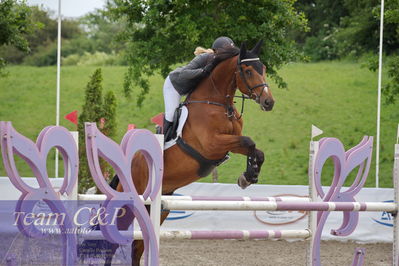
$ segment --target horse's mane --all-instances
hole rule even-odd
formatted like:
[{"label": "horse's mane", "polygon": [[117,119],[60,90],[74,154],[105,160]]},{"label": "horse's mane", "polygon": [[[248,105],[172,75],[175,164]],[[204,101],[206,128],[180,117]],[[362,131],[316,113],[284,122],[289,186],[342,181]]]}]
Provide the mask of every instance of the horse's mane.
[{"label": "horse's mane", "polygon": [[212,62],[214,65],[215,66],[222,62],[235,56],[239,54],[240,53],[240,49],[236,47],[226,47],[228,48],[223,48],[217,49],[216,53],[215,51],[215,56],[212,61]]}]

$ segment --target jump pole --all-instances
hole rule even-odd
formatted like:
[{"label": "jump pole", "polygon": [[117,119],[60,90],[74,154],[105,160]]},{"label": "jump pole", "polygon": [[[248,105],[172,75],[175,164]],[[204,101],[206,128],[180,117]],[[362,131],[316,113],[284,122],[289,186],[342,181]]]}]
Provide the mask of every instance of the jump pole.
[{"label": "jump pole", "polygon": [[[286,201],[290,202],[294,201],[305,202],[310,202],[309,197],[292,197],[288,196],[280,197],[256,197],[234,196],[218,196],[220,197],[212,196],[161,196],[161,200],[170,200],[177,201],[181,200],[188,201],[268,201],[275,202]],[[102,194],[78,194],[78,200],[85,201],[93,200],[94,201],[106,201],[106,196]],[[140,196],[145,205],[150,205],[152,201],[150,199],[144,200],[142,196]]]},{"label": "jump pole", "polygon": [[168,210],[209,211],[272,211],[329,211],[327,212],[336,211],[348,211],[371,212],[377,212],[381,211],[392,212],[397,212],[397,207],[396,203],[370,202],[255,202],[223,201],[214,202],[212,201],[182,201],[162,200],[163,209]]},{"label": "jump pole", "polygon": [[[304,239],[309,238],[311,234],[310,230],[305,229],[301,230],[160,230],[160,239],[167,239],[180,240],[184,239],[199,240],[229,239],[236,240],[263,239]],[[100,231],[93,231],[80,237],[86,240],[101,240],[105,238]],[[133,234],[134,240],[142,240],[143,238],[142,231],[138,230],[133,231],[123,231],[121,235],[130,236]]]}]

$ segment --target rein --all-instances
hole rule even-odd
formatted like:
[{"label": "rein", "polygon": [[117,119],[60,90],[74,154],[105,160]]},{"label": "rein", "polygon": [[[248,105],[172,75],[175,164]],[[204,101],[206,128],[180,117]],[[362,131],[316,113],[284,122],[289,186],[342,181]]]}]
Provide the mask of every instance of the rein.
[{"label": "rein", "polygon": [[[233,105],[228,104],[224,104],[217,102],[206,100],[189,100],[190,94],[182,104],[187,105],[193,103],[201,103],[213,105],[223,107],[226,109],[226,116],[230,119],[233,117],[239,120],[242,116],[244,112],[245,99],[252,99],[251,95],[255,95],[255,101],[259,103],[260,99],[260,95],[253,91],[257,88],[262,87],[269,89],[268,83],[264,83],[258,84],[252,87],[249,85],[243,71],[242,64],[246,62],[255,61],[259,61],[259,58],[252,58],[240,60],[238,56],[237,67],[238,71],[234,73],[239,73],[241,79],[247,88],[250,95],[243,94],[240,96],[232,96],[235,98],[241,98],[242,100],[240,116],[239,117],[235,117]],[[216,87],[212,78],[212,72],[210,77],[213,88],[216,89]],[[229,98],[231,97],[228,93],[224,98]],[[233,79],[232,83],[235,80]]]},{"label": "rein", "polygon": [[[186,99],[186,100],[181,104],[186,105],[193,103],[202,103],[219,106],[225,108],[226,112],[226,116],[230,119],[233,117],[236,118],[238,121],[242,116],[242,112],[241,115],[240,114],[239,118],[235,117],[233,105],[232,105],[228,103],[225,104],[213,101],[205,100],[189,100],[190,96],[189,94]],[[220,95],[220,93],[216,88],[216,86],[212,77],[212,73],[211,73],[209,78],[210,78],[213,89],[221,96],[223,97],[223,95]],[[229,94],[225,95],[224,97],[227,99],[231,97]],[[228,87],[232,87],[233,81],[234,83],[234,78],[233,78],[230,86]]]},{"label": "rein", "polygon": [[241,108],[240,117],[239,115],[238,119],[241,119],[242,115],[243,115],[244,111],[245,100],[248,99],[252,99],[248,96],[243,94],[240,96],[234,96],[234,98],[241,98],[242,100],[241,104]]},{"label": "rein", "polygon": [[199,100],[194,100],[192,101],[188,100],[190,101],[185,101],[183,104],[199,103],[203,103],[208,104],[215,105],[223,107],[226,107],[226,105],[221,103],[211,101]]},{"label": "rein", "polygon": [[[226,113],[225,113],[228,118],[236,117],[234,115],[234,109],[232,105],[224,104],[216,102],[204,100],[197,100],[189,101],[191,100],[187,100],[182,103],[183,105],[187,105],[193,103],[203,103],[223,107],[226,109]],[[235,119],[240,119],[242,115],[242,112],[240,116],[240,117]],[[228,97],[229,95],[225,96]]]}]

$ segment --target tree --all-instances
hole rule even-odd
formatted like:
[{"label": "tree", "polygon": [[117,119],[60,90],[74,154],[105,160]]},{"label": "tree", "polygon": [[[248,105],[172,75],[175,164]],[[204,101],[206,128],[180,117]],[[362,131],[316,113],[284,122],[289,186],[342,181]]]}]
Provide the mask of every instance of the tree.
[{"label": "tree", "polygon": [[[115,95],[112,91],[108,91],[105,96],[104,98],[103,111],[103,115],[104,123],[103,128],[101,128],[102,133],[107,136],[111,138],[115,137],[116,135],[117,126],[116,121],[116,110],[117,104]],[[112,166],[111,166],[103,160],[100,161],[101,168],[103,172],[105,177],[108,179],[112,177],[113,177],[114,172]]]},{"label": "tree", "polygon": [[[399,56],[393,56],[388,64],[388,75],[390,79],[387,84],[383,89],[384,95],[385,93],[387,103],[395,103],[396,99],[399,94]],[[399,49],[399,2],[391,0],[387,2],[387,7],[385,10],[385,20],[388,25],[395,30],[390,32],[389,41],[388,45],[395,45],[396,49],[392,49],[397,53]]]},{"label": "tree", "polygon": [[97,10],[86,15],[79,20],[80,23],[85,32],[86,33],[84,37],[91,42],[91,44],[95,47],[95,51],[104,52],[110,54],[114,52],[118,52],[124,48],[124,43],[119,41],[117,37],[120,32],[122,31],[125,26],[123,20],[117,23],[113,21],[106,15],[107,13],[106,11],[97,9]]},{"label": "tree", "polygon": [[[3,47],[0,52],[0,56],[1,56],[11,63],[18,64],[22,63],[39,66],[50,65],[55,65],[56,61],[58,29],[57,19],[52,17],[52,12],[48,10],[44,10],[40,7],[36,6],[31,6],[29,9],[28,19],[32,25],[36,25],[30,31],[23,34],[23,37],[29,42],[29,53],[23,52],[20,51],[13,46],[9,45]],[[62,55],[67,56],[71,54],[78,53],[83,54],[87,50],[93,47],[88,47],[85,35],[81,28],[78,20],[72,19],[63,19],[61,26],[61,37],[63,42],[62,49]]]},{"label": "tree", "polygon": [[346,16],[341,18],[341,22],[339,27],[334,34],[336,38],[340,57],[351,56],[359,56],[368,51],[377,51],[379,40],[379,16],[376,11],[379,9],[380,0],[364,0],[350,1],[346,0],[344,4],[347,9],[349,14]]},{"label": "tree", "polygon": [[91,176],[87,161],[87,158],[85,146],[85,122],[95,122],[98,126],[103,113],[102,110],[102,76],[101,69],[97,69],[91,77],[89,82],[86,87],[85,94],[85,102],[82,108],[82,111],[79,117],[78,129],[79,135],[79,156],[80,160],[79,179],[79,192],[83,194],[86,190],[94,185]]},{"label": "tree", "polygon": [[[304,50],[307,55],[311,56],[313,60],[322,60],[349,57],[358,57],[366,53],[373,52],[377,52],[379,43],[380,11],[380,0],[339,0],[335,1],[323,0],[300,0],[297,4],[299,10],[302,10],[307,16],[311,30],[305,37],[301,35],[295,36],[304,44]],[[398,13],[397,9],[399,4],[398,0],[385,0],[384,46],[384,50],[388,55],[393,54],[398,51],[399,47]]]},{"label": "tree", "polygon": [[303,12],[306,16],[310,30],[306,32],[299,31],[294,31],[291,35],[296,41],[300,49],[303,49],[304,53],[313,61],[326,60],[331,60],[339,57],[337,41],[334,34],[341,21],[342,17],[348,16],[349,12],[345,4],[345,0],[337,0],[333,1],[329,0],[298,0],[294,5],[298,10]]},{"label": "tree", "polygon": [[385,96],[386,103],[389,104],[393,104],[396,102],[396,98],[398,98],[399,92],[399,75],[398,71],[399,67],[399,56],[394,56],[388,64],[388,73],[389,81],[388,81],[386,86],[383,87],[383,92]]},{"label": "tree", "polygon": [[[333,1],[329,0],[298,0],[294,5],[296,9],[303,12],[308,20],[309,31],[303,34],[306,37],[312,36],[316,36],[326,31],[326,30],[330,30],[337,26],[339,26],[341,18],[348,15],[348,10],[344,4],[346,0],[337,0]],[[298,40],[303,43],[304,39]]]},{"label": "tree", "polygon": [[[40,26],[27,36],[27,38],[31,44],[31,52],[29,56],[21,58],[17,63],[23,62],[30,65],[41,66],[52,65],[56,65],[57,55],[58,21],[57,23],[57,18],[52,18],[52,14],[51,11],[45,10],[37,6],[30,7],[32,11],[31,20],[38,24]],[[81,37],[83,33],[77,20],[63,18],[61,25],[62,51],[62,56],[67,56],[76,52],[76,50],[82,50],[83,48],[71,47],[71,41]]]},{"label": "tree", "polygon": [[[383,50],[386,55],[384,64],[388,70],[388,80],[382,89],[387,104],[394,104],[399,96],[399,57],[397,54],[399,50],[399,2],[394,0],[387,0],[386,2],[384,16],[384,29]],[[372,71],[377,71],[378,67],[378,61],[377,50],[379,45],[375,43],[376,47],[369,48],[374,53],[369,57],[368,68]],[[379,5],[376,5],[373,10],[374,17],[379,23],[381,9]]]},{"label": "tree", "polygon": [[[14,47],[19,50],[25,52],[25,53],[29,51],[29,44],[26,38],[25,39],[25,34],[29,33],[33,27],[28,18],[30,13],[28,6],[26,5],[24,1],[12,0],[2,0],[0,3],[0,48],[4,48],[5,44]],[[6,64],[6,60],[0,56],[0,74],[4,68]]]},{"label": "tree", "polygon": [[[116,127],[116,97],[112,91],[108,91],[105,96],[104,101],[102,94],[103,89],[102,84],[102,72],[100,67],[93,74],[90,78],[85,90],[85,101],[82,107],[82,111],[79,117],[78,129],[79,135],[79,156],[80,160],[79,179],[79,193],[85,193],[90,188],[95,185],[88,167],[85,142],[85,129],[84,122],[95,122],[102,133],[109,137],[115,137],[117,128]],[[103,173],[106,177],[112,176],[112,168],[102,159],[100,159],[100,166]]]},{"label": "tree", "polygon": [[212,0],[169,1],[157,0],[152,1],[138,0],[109,0],[107,7],[110,16],[114,19],[123,19],[127,23],[122,35],[128,46],[128,61],[130,66],[125,77],[125,94],[129,96],[132,86],[141,87],[141,92],[136,102],[140,105],[149,89],[148,76],[159,70],[164,77],[171,71],[172,65],[190,60],[193,56],[193,52],[196,46],[205,46],[210,47],[214,39],[219,36],[230,36],[238,45],[246,40],[250,46],[260,39],[265,39],[265,47],[262,52],[261,56],[268,69],[268,73],[278,82],[279,86],[285,87],[286,85],[276,71],[285,63],[296,60],[301,57],[300,53],[296,50],[294,42],[287,38],[287,33],[291,28],[306,30],[306,20],[303,14],[297,11],[293,6],[294,0],[268,0],[246,1]]},{"label": "tree", "polygon": [[116,110],[117,104],[115,95],[112,91],[108,91],[105,96],[104,101],[103,113],[103,117],[105,121],[104,126],[102,132],[107,136],[111,137],[115,137],[116,135],[117,124],[116,123]]}]

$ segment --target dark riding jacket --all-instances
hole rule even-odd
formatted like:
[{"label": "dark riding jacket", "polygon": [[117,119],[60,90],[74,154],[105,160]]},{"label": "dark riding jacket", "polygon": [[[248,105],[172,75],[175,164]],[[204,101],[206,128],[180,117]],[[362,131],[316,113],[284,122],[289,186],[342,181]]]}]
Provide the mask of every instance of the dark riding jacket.
[{"label": "dark riding jacket", "polygon": [[185,95],[189,93],[196,88],[198,84],[207,74],[203,69],[212,59],[214,55],[209,53],[204,53],[197,56],[188,64],[186,66],[180,67],[170,73],[169,76],[170,80],[177,92],[181,95]]}]

